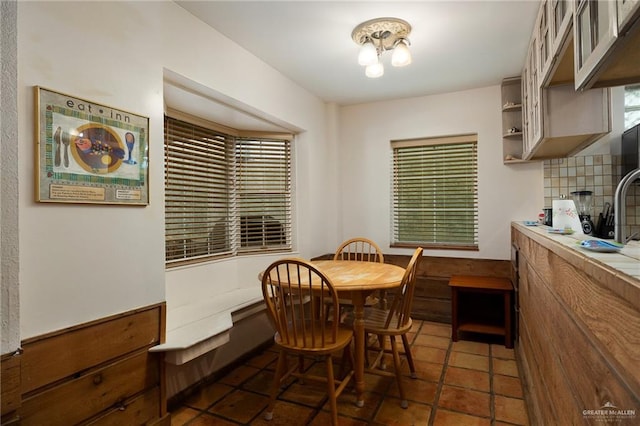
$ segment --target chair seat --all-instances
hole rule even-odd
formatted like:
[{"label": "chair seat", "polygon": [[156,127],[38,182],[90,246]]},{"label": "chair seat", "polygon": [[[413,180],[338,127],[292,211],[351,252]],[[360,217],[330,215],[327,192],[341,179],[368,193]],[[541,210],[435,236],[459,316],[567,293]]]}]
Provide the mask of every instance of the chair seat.
[{"label": "chair seat", "polygon": [[[365,332],[367,333],[381,335],[400,335],[409,331],[412,326],[412,321],[410,317],[405,325],[398,327],[398,316],[394,315],[390,324],[389,327],[385,327],[386,322],[389,314],[389,310],[385,310],[378,308],[371,307],[369,308],[365,308],[364,314],[365,322]],[[353,326],[354,317],[351,315],[345,319],[344,324],[351,326]]]},{"label": "chair seat", "polygon": [[[327,307],[335,312],[339,311],[339,306],[337,292],[331,280],[309,262],[295,257],[274,262],[265,271],[262,277],[262,289],[268,316],[275,329],[274,341],[279,350],[278,360],[274,376],[268,405],[264,414],[265,420],[272,420],[278,392],[284,380],[291,376],[304,380],[324,382],[331,411],[331,426],[338,426],[337,399],[354,376],[353,361],[351,371],[337,379],[333,371],[333,356],[342,351],[343,359],[351,359],[350,343],[353,339],[353,329],[342,326],[338,321],[329,321],[329,316],[325,314],[321,303],[315,303],[316,297],[321,301],[327,294],[331,300]],[[305,371],[304,360],[307,356],[324,358],[325,367],[324,376]],[[298,359],[295,366],[287,368],[287,355],[296,355]],[[312,301],[311,307],[307,308],[308,301]]]},{"label": "chair seat", "polygon": [[276,332],[274,338],[274,343],[281,347],[286,348],[287,350],[302,354],[309,354],[322,355],[338,351],[348,345],[351,341],[353,334],[353,329],[347,326],[339,325],[336,339],[334,343],[329,343],[332,339],[330,326],[325,332],[324,343],[322,339],[322,335],[318,330],[314,331],[305,327],[304,336],[304,345],[301,337],[296,345],[294,338],[290,343],[284,342],[280,333]]}]

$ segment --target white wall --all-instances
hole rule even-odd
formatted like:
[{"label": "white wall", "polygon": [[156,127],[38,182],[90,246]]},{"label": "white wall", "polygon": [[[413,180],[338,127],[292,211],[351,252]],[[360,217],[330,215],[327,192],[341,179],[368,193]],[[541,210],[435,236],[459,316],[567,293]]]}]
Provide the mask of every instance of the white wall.
[{"label": "white wall", "polygon": [[[18,79],[19,145],[19,205],[21,339],[165,300],[172,293],[213,292],[218,288],[258,285],[257,274],[266,264],[267,259],[258,256],[247,260],[214,263],[169,274],[166,284],[172,288],[165,291],[163,176],[163,70],[169,70],[297,128],[304,129],[295,142],[297,188],[299,193],[296,213],[299,236],[297,247],[304,257],[329,251],[336,243],[336,213],[315,197],[314,193],[328,193],[334,179],[323,176],[322,167],[330,154],[325,133],[325,107],[322,102],[171,2],[18,2]],[[150,205],[145,207],[48,204],[34,202],[34,114],[33,85],[40,86],[147,116],[150,120]]]},{"label": "white wall", "polygon": [[387,253],[407,253],[407,250],[390,249],[390,212],[391,140],[473,133],[478,133],[479,251],[425,250],[426,255],[458,257],[472,257],[492,259],[510,259],[510,222],[514,220],[536,219],[544,204],[542,163],[504,165],[502,160],[501,109],[500,86],[483,88],[453,93],[342,107],[340,113],[340,168],[341,224],[344,238],[357,235],[365,235],[377,241]]}]

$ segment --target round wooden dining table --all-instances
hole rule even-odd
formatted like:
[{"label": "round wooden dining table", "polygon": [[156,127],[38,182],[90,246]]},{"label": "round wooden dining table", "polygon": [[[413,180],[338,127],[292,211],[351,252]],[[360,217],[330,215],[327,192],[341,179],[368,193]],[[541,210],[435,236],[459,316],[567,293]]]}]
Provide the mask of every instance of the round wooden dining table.
[{"label": "round wooden dining table", "polygon": [[364,306],[367,296],[377,290],[391,289],[399,286],[405,273],[405,269],[396,265],[374,262],[335,260],[318,260],[310,262],[315,266],[331,280],[340,297],[349,297],[354,307],[354,333],[355,349],[354,353],[355,363],[355,381],[357,398],[356,405],[361,408],[364,404],[363,394],[364,390],[365,336],[364,319]]},{"label": "round wooden dining table", "polygon": [[[310,263],[329,278],[337,291],[339,297],[350,298],[354,309],[354,339],[355,347],[354,354],[355,362],[354,371],[356,392],[357,396],[356,405],[361,408],[364,404],[363,396],[364,392],[365,334],[364,307],[366,298],[374,291],[392,289],[400,285],[406,269],[395,265],[374,262],[337,260],[317,260]],[[261,281],[263,273],[258,274]]]}]

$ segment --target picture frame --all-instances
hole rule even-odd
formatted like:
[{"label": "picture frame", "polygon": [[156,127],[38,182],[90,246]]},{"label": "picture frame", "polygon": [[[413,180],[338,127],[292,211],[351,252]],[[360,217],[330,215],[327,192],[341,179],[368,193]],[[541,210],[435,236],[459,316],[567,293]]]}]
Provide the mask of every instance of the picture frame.
[{"label": "picture frame", "polygon": [[36,135],[36,201],[41,202],[91,204],[149,205],[148,161],[148,148],[149,118],[140,115],[41,87],[35,85]]}]

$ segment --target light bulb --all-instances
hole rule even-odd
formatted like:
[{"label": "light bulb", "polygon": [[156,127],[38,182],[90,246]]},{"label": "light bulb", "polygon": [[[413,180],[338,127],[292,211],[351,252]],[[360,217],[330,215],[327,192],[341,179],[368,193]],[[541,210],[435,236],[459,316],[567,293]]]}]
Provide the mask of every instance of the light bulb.
[{"label": "light bulb", "polygon": [[392,56],[391,63],[394,67],[402,67],[411,64],[412,60],[411,55],[405,40],[400,40],[400,41],[393,50]]},{"label": "light bulb", "polygon": [[369,40],[363,43],[359,52],[358,58],[358,62],[360,65],[367,66],[374,64],[378,61],[376,48],[371,40]]},{"label": "light bulb", "polygon": [[368,65],[365,70],[365,75],[370,78],[376,78],[381,77],[384,73],[384,68],[382,63],[379,61],[371,65]]}]

